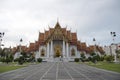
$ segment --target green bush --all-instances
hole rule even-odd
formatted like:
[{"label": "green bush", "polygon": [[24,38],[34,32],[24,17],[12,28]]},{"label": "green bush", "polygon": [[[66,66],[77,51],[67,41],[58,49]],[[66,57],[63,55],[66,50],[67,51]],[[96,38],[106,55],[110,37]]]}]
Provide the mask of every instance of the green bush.
[{"label": "green bush", "polygon": [[4,63],[5,62],[5,58],[1,57],[0,61]]},{"label": "green bush", "polygon": [[19,58],[15,58],[17,59],[14,59],[14,62],[18,62]]},{"label": "green bush", "polygon": [[92,60],[91,56],[87,58],[89,59],[87,60],[91,61]]},{"label": "green bush", "polygon": [[97,56],[93,56],[91,61],[94,63],[98,62],[97,61]]},{"label": "green bush", "polygon": [[11,58],[7,57],[8,58],[0,58],[0,62],[6,63],[9,64],[7,63],[12,62]]},{"label": "green bush", "polygon": [[29,58],[25,61],[28,62],[32,62],[34,60],[31,58]]},{"label": "green bush", "polygon": [[18,60],[18,64],[22,65],[24,62],[24,57],[22,55]]},{"label": "green bush", "polygon": [[110,62],[114,61],[114,56],[108,55],[109,56],[105,56],[105,60],[108,62]]},{"label": "green bush", "polygon": [[11,56],[8,58],[10,58],[10,62],[12,62],[14,59],[13,55],[9,55]]},{"label": "green bush", "polygon": [[85,59],[86,57],[84,53],[81,53],[81,58]]},{"label": "green bush", "polygon": [[37,61],[38,62],[42,62],[42,58],[38,58]]},{"label": "green bush", "polygon": [[84,58],[80,58],[81,61],[84,62],[87,60]]},{"label": "green bush", "polygon": [[75,58],[74,60],[75,62],[79,62],[80,59],[79,58]]},{"label": "green bush", "polygon": [[5,62],[8,64],[10,61],[11,63],[11,59],[9,57],[5,59]]},{"label": "green bush", "polygon": [[89,55],[94,56],[97,54],[93,52]]},{"label": "green bush", "polygon": [[83,62],[87,61],[86,60],[86,57],[84,53],[81,53],[81,58],[79,59]]},{"label": "green bush", "polygon": [[89,55],[92,55],[88,58],[91,62],[95,63],[96,63],[96,62],[101,60],[101,57],[97,54],[93,52]]},{"label": "green bush", "polygon": [[97,53],[96,58],[97,59],[95,60],[100,61],[100,57]]},{"label": "green bush", "polygon": [[100,61],[104,61],[104,57],[102,55],[100,58]]},{"label": "green bush", "polygon": [[2,58],[0,56],[0,62],[2,62]]}]

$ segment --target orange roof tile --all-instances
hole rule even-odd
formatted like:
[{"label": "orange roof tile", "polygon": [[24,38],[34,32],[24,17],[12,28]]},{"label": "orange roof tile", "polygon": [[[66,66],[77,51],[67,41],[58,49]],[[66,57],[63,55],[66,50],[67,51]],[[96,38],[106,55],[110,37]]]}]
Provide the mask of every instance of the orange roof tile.
[{"label": "orange roof tile", "polygon": [[54,28],[50,28],[49,30],[50,34],[54,31]]},{"label": "orange roof tile", "polygon": [[81,43],[80,46],[81,46],[81,50],[84,51],[85,51],[87,47],[86,44],[87,43]]},{"label": "orange roof tile", "polygon": [[62,28],[62,31],[65,36],[67,34],[66,29],[67,28]]}]

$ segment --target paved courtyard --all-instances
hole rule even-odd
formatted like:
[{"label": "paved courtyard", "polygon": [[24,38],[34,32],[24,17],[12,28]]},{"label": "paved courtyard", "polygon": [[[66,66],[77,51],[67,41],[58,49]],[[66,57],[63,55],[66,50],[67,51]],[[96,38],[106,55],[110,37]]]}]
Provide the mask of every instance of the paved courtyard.
[{"label": "paved courtyard", "polygon": [[28,67],[23,68],[16,70],[0,74],[0,80],[120,80],[120,74],[118,73],[113,72],[100,69],[99,69],[85,65],[86,64],[80,64],[71,62],[67,63],[69,62],[43,62],[43,63],[36,65],[31,65]]}]

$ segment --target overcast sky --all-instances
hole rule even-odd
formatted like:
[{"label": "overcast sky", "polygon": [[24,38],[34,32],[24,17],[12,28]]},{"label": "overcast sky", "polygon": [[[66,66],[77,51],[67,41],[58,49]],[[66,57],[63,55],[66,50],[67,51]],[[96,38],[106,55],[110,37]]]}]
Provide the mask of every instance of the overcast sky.
[{"label": "overcast sky", "polygon": [[0,32],[5,32],[5,35],[2,42],[5,46],[6,47],[12,46],[12,47],[17,45],[20,44],[20,38],[24,39],[23,40],[22,44],[28,46],[29,44],[29,42],[33,42],[38,39],[38,35],[39,31],[42,32],[49,29],[49,27],[54,27],[58,19],[60,24],[62,27],[66,27],[67,25],[67,29],[70,30],[70,28],[72,32],[77,32],[78,39],[82,42],[86,42],[88,46],[94,44],[93,39],[94,38],[96,39],[96,43],[102,46],[105,45],[109,45],[112,41],[112,37],[110,34],[111,31],[116,33],[115,43],[119,43],[120,41],[120,0],[0,0]]}]

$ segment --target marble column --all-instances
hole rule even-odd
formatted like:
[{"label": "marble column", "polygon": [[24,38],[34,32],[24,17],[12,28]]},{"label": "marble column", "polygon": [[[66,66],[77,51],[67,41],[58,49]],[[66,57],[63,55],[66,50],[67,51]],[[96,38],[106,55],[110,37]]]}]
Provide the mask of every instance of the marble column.
[{"label": "marble column", "polygon": [[51,49],[50,53],[51,53],[50,57],[53,57],[53,41],[51,41]]},{"label": "marble column", "polygon": [[69,47],[68,43],[66,43],[66,47],[67,59],[69,56]]},{"label": "marble column", "polygon": [[65,41],[63,39],[63,59],[65,56]]},{"label": "marble column", "polygon": [[50,55],[49,50],[49,41],[47,44],[47,58],[49,58],[49,53]]}]

